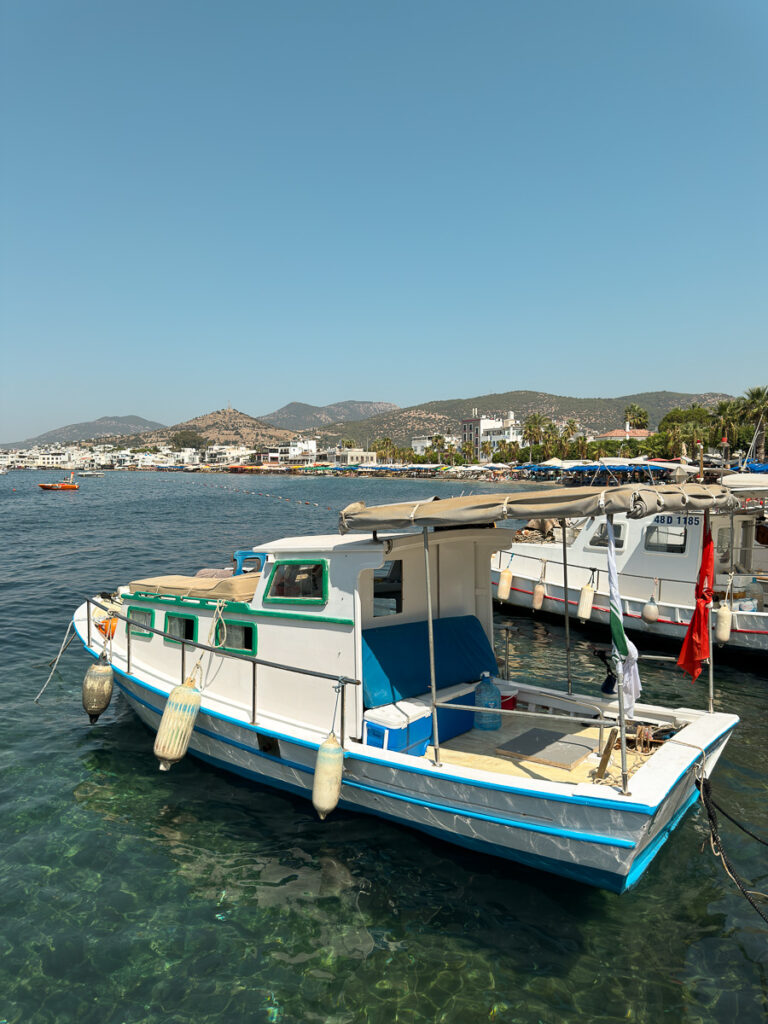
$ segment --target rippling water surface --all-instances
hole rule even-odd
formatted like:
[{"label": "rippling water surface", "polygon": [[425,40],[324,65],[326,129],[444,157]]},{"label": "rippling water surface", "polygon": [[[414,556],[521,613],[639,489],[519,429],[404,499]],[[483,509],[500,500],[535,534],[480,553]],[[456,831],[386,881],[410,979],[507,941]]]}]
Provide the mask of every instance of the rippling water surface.
[{"label": "rippling water surface", "polygon": [[[361,497],[369,503],[460,493],[460,485],[432,481],[266,478],[127,473],[83,480],[77,493],[44,493],[37,486],[44,474],[12,473],[0,479],[3,542],[1,587],[3,703],[0,750],[0,1024],[228,1022],[436,1022],[687,1021],[764,1021],[768,1007],[768,931],[704,846],[708,830],[700,807],[690,812],[636,888],[621,897],[465,852],[372,818],[337,812],[321,825],[309,803],[250,785],[187,758],[168,775],[157,772],[151,737],[119,696],[93,729],[80,704],[80,684],[89,660],[73,643],[38,705],[32,700],[45,681],[73,609],[82,597],[141,576],[228,564],[233,550],[290,534],[336,531],[337,509]],[[764,675],[719,665],[717,705],[743,718],[714,775],[715,798],[756,832],[768,835],[766,680]],[[562,629],[537,620],[497,617],[499,654],[504,650],[502,627],[510,623],[512,673],[559,686],[564,676]],[[649,700],[705,707],[706,684],[691,685],[678,672],[659,666],[643,670],[645,695]],[[722,830],[733,866],[757,889],[768,889],[767,850],[724,822]],[[573,676],[579,688],[597,693],[602,676],[586,639],[576,637]]]}]

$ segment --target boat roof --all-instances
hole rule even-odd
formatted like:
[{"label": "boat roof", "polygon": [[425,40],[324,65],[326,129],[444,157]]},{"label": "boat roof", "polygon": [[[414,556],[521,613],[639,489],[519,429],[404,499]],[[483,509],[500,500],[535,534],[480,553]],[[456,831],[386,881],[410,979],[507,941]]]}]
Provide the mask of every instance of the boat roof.
[{"label": "boat roof", "polygon": [[562,519],[625,513],[629,518],[638,519],[664,512],[716,512],[736,510],[740,502],[728,489],[719,485],[686,483],[656,487],[637,484],[609,488],[573,487],[474,495],[446,499],[428,498],[424,500],[369,507],[363,502],[352,503],[340,512],[339,531],[343,534],[353,531],[401,530],[416,527],[445,527],[489,524],[511,518],[518,519],[547,518]]}]

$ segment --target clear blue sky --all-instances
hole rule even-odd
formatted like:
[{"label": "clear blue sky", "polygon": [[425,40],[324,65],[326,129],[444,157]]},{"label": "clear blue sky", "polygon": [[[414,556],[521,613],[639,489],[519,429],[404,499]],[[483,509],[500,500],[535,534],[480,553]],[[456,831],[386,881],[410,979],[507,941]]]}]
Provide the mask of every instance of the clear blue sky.
[{"label": "clear blue sky", "polygon": [[228,404],[257,416],[291,401],[390,400],[402,405],[520,388],[583,396],[611,396],[652,389],[739,392],[768,380],[768,4],[763,0],[274,0],[3,0],[0,8],[2,377],[0,440],[17,440],[66,423],[129,412],[171,424]]}]

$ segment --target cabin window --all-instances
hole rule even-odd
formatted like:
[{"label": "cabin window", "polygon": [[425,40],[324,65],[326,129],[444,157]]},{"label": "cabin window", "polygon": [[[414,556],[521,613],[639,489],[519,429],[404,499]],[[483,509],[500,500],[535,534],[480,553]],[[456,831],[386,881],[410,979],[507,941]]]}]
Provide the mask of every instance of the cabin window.
[{"label": "cabin window", "polygon": [[[589,545],[593,547],[608,547],[608,532],[606,522],[601,522],[590,539]],[[616,551],[624,547],[624,524],[614,524],[614,538]]]},{"label": "cabin window", "polygon": [[173,613],[167,613],[165,621],[165,632],[170,634],[169,641],[174,642],[189,641],[193,642],[197,640],[197,618],[194,616],[190,616]]},{"label": "cabin window", "polygon": [[373,572],[373,616],[377,617],[398,614],[402,612],[403,593],[403,583],[402,560],[393,560],[386,562]]},{"label": "cabin window", "polygon": [[647,527],[645,535],[645,550],[652,552],[675,553],[685,553],[687,537],[687,528],[681,525],[663,524],[652,524]]},{"label": "cabin window", "polygon": [[238,653],[256,654],[256,629],[254,625],[232,620],[224,620],[217,623],[216,638],[216,646],[226,650]]},{"label": "cabin window", "polygon": [[324,561],[314,562],[299,560],[277,561],[272,570],[264,603],[303,603],[320,605],[327,603],[328,585],[327,563]]},{"label": "cabin window", "polygon": [[137,608],[132,606],[127,609],[127,617],[129,621],[130,636],[149,637],[153,635],[150,631],[154,626],[154,611],[150,609]]}]

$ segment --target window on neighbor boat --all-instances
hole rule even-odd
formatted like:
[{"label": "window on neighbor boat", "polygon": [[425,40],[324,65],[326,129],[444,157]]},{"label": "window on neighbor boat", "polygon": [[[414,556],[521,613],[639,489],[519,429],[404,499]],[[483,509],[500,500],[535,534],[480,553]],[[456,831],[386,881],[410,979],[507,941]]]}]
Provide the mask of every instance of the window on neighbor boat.
[{"label": "window on neighbor boat", "polygon": [[402,560],[393,560],[387,562],[373,571],[373,616],[378,617],[402,613],[403,586]]},{"label": "window on neighbor boat", "polygon": [[732,536],[730,526],[726,526],[718,529],[716,533],[715,552],[715,562],[716,566],[725,567],[730,567],[731,557]]},{"label": "window on neighbor boat", "polygon": [[254,625],[232,620],[225,620],[217,624],[216,637],[216,646],[239,653],[256,654],[256,631]]},{"label": "window on neighbor boat", "polygon": [[149,637],[153,635],[150,631],[154,626],[154,611],[150,609],[143,609],[130,606],[127,610],[127,617],[130,623],[130,636]]},{"label": "window on neighbor boat", "polygon": [[287,561],[276,563],[270,580],[265,602],[304,602],[324,605],[327,601],[327,569],[325,562]]},{"label": "window on neighbor boat", "polygon": [[654,523],[648,526],[645,533],[645,550],[652,552],[675,553],[684,553],[686,549],[687,537],[687,528],[683,525]]},{"label": "window on neighbor boat", "polygon": [[[607,525],[605,522],[601,522],[590,539],[589,545],[595,547],[608,547],[608,536]],[[624,524],[614,524],[614,533],[615,547],[618,551],[624,547]]]},{"label": "window on neighbor boat", "polygon": [[192,641],[196,641],[197,637],[197,618],[193,616],[188,616],[172,613],[167,613],[166,618],[165,631],[172,638],[171,642]]}]

